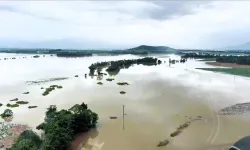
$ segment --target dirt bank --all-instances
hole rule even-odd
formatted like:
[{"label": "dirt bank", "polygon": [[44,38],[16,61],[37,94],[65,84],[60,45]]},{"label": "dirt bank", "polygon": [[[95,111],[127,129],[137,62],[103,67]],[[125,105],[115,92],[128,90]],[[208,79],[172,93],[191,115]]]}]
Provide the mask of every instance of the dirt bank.
[{"label": "dirt bank", "polygon": [[250,65],[242,65],[231,63],[227,63],[213,62],[206,62],[206,64],[214,66],[228,67],[237,68],[250,68]]}]

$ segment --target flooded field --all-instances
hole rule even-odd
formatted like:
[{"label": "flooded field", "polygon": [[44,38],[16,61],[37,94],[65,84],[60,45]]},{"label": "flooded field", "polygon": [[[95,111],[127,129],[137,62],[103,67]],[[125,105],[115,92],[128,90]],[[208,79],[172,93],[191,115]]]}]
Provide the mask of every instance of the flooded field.
[{"label": "flooded field", "polygon": [[[114,56],[97,56],[82,58],[58,58],[54,56],[48,56],[37,58],[32,58],[29,54],[25,60],[22,55],[15,55],[16,59],[12,60],[1,60],[5,57],[13,57],[13,54],[0,54],[0,66],[1,70],[0,79],[0,101],[3,105],[0,109],[3,112],[11,99],[17,98],[22,101],[28,101],[30,104],[20,106],[12,109],[14,113],[14,117],[12,122],[26,124],[34,128],[43,121],[46,108],[50,105],[56,105],[60,109],[67,109],[75,105],[83,102],[87,103],[90,109],[99,114],[98,133],[95,138],[91,138],[92,133],[79,139],[80,143],[86,141],[95,145],[103,150],[155,150],[160,149],[183,150],[219,150],[224,149],[242,137],[248,135],[250,122],[249,116],[219,116],[216,112],[220,109],[241,102],[248,102],[250,83],[249,78],[239,77],[218,73],[208,72],[201,70],[197,70],[194,68],[210,67],[203,62],[194,60],[189,60],[183,64],[180,63],[169,66],[168,62],[169,58],[175,59],[180,57],[175,55],[153,55],[161,60],[167,62],[156,66],[148,66],[136,65],[128,69],[122,69],[118,75],[112,77],[114,81],[106,81],[109,76],[105,76],[97,81],[97,77],[89,77],[85,78],[85,74],[89,72],[88,66],[92,63],[104,61],[139,58],[139,56],[128,55]],[[170,134],[174,132],[179,126],[187,121],[191,122],[189,126],[182,131],[178,136],[170,137]],[[44,88],[57,84],[63,87],[62,89],[56,89],[47,96],[43,96]],[[68,78],[64,80],[59,80],[37,84],[26,84],[27,81],[32,81],[47,80],[53,78]],[[167,138],[170,142],[166,147],[157,147],[157,144]],[[117,82],[128,82],[130,85],[122,86],[117,85]],[[123,127],[123,104],[125,107],[124,130]],[[30,105],[39,107],[31,109],[27,109]],[[110,119],[110,116],[114,116],[118,119]],[[98,85],[97,82],[102,82],[102,85]],[[120,94],[121,91],[125,91],[125,94]],[[22,94],[25,92],[29,92],[29,94]],[[78,149],[76,145],[73,149]]]}]

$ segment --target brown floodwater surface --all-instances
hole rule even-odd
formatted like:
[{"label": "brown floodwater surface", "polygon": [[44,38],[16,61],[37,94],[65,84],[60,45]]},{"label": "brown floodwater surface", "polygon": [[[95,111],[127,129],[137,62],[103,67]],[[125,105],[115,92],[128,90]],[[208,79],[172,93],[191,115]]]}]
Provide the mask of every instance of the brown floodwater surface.
[{"label": "brown floodwater surface", "polygon": [[[80,150],[82,144],[89,143],[82,149],[86,149],[95,144],[96,148],[102,150],[159,150],[167,149],[174,150],[220,150],[226,148],[242,137],[250,134],[250,120],[248,116],[219,116],[215,113],[220,109],[233,104],[241,102],[248,102],[250,94],[249,92],[250,84],[249,78],[237,77],[235,83],[233,77],[229,75],[221,74],[194,69],[194,68],[207,67],[205,63],[193,60],[188,60],[187,64],[176,64],[171,66],[164,64],[157,66],[146,66],[136,65],[128,69],[122,69],[118,75],[113,77],[115,80],[110,82],[105,80],[109,76],[104,76],[102,80],[103,85],[98,85],[97,77],[85,79],[85,73],[88,73],[88,65],[95,62],[101,61],[137,58],[137,56],[125,55],[121,56],[95,56],[87,58],[67,59],[52,57],[39,58],[34,60],[12,60],[8,62],[0,63],[0,67],[3,68],[3,74],[0,74],[0,98],[3,105],[0,109],[4,110],[10,99],[19,98],[19,100],[28,101],[28,105],[22,105],[13,109],[14,115],[12,122],[26,124],[34,128],[43,121],[45,112],[49,105],[57,105],[58,109],[67,109],[76,104],[87,103],[89,108],[100,115],[97,127],[97,132],[90,132],[78,135],[71,148],[73,150]],[[69,77],[68,80],[50,82],[39,85],[26,85],[24,81],[30,81],[49,78],[50,77]],[[41,96],[44,91],[41,87],[45,88],[53,84],[62,85],[63,89],[56,89],[46,96]],[[183,130],[178,136],[170,137],[170,134],[187,121],[191,122],[189,126]],[[169,145],[162,147],[157,147],[158,143],[166,139],[170,141]],[[124,131],[123,129],[122,106],[125,105]],[[131,85],[125,86],[120,86],[116,84],[118,82],[127,82]],[[168,57],[158,56],[164,61],[168,62]],[[28,109],[29,104],[38,108]],[[31,93],[24,95],[22,93],[27,91]],[[125,91],[127,94],[120,94],[120,91]],[[117,119],[110,119],[110,116],[117,117]],[[13,70],[7,71],[10,65]],[[44,65],[45,61],[51,65]],[[80,75],[76,79],[74,75]],[[172,55],[166,55],[172,57]]]}]

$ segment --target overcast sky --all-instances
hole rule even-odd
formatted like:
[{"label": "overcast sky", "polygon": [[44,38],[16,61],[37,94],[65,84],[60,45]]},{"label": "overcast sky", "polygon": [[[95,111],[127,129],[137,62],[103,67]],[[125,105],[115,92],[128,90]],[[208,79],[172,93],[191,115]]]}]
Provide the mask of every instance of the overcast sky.
[{"label": "overcast sky", "polygon": [[144,1],[139,1],[45,1],[24,1],[20,2],[16,1],[0,1],[0,46],[26,46],[32,43],[38,45],[42,43],[45,47],[55,44],[60,47],[65,47],[65,45],[72,47],[76,46],[86,48],[94,48],[98,47],[107,48],[129,47],[143,44],[148,45],[163,45],[178,48],[208,48],[223,47],[241,44],[250,41],[250,1],[154,1]]}]

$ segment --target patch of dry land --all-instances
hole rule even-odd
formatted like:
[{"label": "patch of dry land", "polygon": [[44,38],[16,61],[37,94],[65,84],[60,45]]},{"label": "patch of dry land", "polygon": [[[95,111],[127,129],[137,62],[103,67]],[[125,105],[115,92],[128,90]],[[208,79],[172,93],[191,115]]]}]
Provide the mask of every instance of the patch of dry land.
[{"label": "patch of dry land", "polygon": [[241,65],[233,63],[228,63],[214,62],[206,62],[206,64],[214,66],[226,67],[237,68],[250,68],[250,65]]}]

